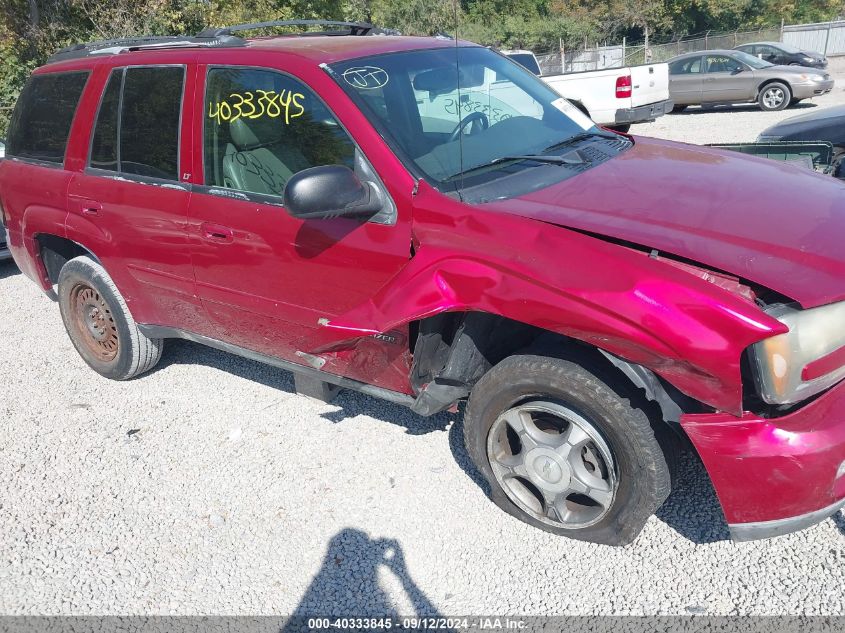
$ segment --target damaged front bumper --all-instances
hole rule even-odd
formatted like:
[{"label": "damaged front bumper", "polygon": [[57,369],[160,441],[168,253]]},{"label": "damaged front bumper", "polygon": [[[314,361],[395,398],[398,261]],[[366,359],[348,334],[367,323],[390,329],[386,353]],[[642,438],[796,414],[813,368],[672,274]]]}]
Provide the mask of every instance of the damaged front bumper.
[{"label": "damaged front bumper", "polygon": [[748,412],[740,418],[724,413],[681,416],[681,424],[696,448],[711,478],[734,540],[742,541],[773,537],[806,528],[827,518],[845,506],[845,381],[798,410],[781,418],[767,419]]}]

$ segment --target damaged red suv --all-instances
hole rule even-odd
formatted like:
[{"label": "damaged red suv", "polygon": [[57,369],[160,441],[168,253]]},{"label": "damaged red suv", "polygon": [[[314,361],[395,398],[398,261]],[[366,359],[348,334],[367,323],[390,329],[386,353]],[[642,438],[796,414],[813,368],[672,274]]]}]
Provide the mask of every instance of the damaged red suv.
[{"label": "damaged red suv", "polygon": [[356,389],[430,415],[467,401],[464,424],[466,447],[500,507],[522,521],[557,534],[608,544],[630,543],[670,493],[675,451],[681,440],[690,440],[711,477],[734,538],[744,540],[779,535],[820,521],[845,505],[845,184],[783,163],[601,130],[531,73],[492,50],[452,39],[393,37],[361,24],[327,23],[323,32],[247,39],[235,35],[258,25],[212,29],[193,37],[113,41],[65,48],[30,77],[14,112],[5,161],[0,162],[0,199],[11,252],[20,269],[57,301],[67,331],[83,360],[108,379],[127,380],[154,368],[167,339],[185,338],[295,372],[297,392],[328,400],[338,388]]}]

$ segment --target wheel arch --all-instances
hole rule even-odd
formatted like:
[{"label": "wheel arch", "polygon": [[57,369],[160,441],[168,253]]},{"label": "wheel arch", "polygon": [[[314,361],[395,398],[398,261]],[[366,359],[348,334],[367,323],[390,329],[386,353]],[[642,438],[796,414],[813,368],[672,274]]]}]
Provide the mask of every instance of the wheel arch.
[{"label": "wheel arch", "polygon": [[418,414],[429,415],[444,410],[458,400],[469,395],[475,384],[492,368],[507,357],[517,354],[532,354],[572,360],[600,369],[602,373],[642,391],[647,399],[658,407],[664,422],[680,423],[681,414],[708,410],[644,366],[630,362],[585,341],[494,314],[471,311],[458,313],[444,313],[412,322],[410,343],[413,359],[410,382],[418,396],[414,409]]},{"label": "wheel arch", "polygon": [[764,89],[767,86],[774,83],[780,83],[785,85],[789,88],[791,95],[793,92],[793,88],[791,84],[787,79],[779,78],[770,78],[761,82],[758,86],[757,91],[755,97],[755,101],[758,99],[760,94]]},{"label": "wheel arch", "polygon": [[100,259],[88,248],[71,239],[48,233],[40,233],[34,236],[39,257],[49,282],[54,285],[58,283],[59,273],[66,262],[78,256],[88,256],[102,266]]}]

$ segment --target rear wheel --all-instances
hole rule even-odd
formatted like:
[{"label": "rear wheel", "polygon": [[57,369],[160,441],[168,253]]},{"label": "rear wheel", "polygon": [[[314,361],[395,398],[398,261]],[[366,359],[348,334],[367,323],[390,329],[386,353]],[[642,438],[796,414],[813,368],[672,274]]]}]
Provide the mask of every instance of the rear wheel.
[{"label": "rear wheel", "polygon": [[778,82],[773,82],[763,87],[758,96],[758,103],[761,109],[765,111],[776,111],[781,110],[787,107],[792,99],[791,90],[786,84]]},{"label": "rear wheel", "polygon": [[631,128],[631,124],[616,124],[618,125],[607,126],[613,130],[624,134],[629,132]]},{"label": "rear wheel", "polygon": [[160,359],[163,347],[163,340],[147,338],[138,328],[117,288],[102,266],[89,257],[83,256],[68,261],[61,269],[58,282],[60,311],[68,335],[80,355],[90,367],[105,377],[116,380],[127,380],[151,369]]},{"label": "rear wheel", "polygon": [[674,105],[672,109],[672,113],[678,113],[682,112],[686,110],[688,106],[686,105]]},{"label": "rear wheel", "polygon": [[465,441],[472,459],[491,486],[493,501],[508,513],[533,526],[560,535],[604,544],[623,545],[631,542],[671,491],[669,463],[642,402],[627,383],[619,381],[601,368],[580,361],[521,354],[502,361],[480,380],[470,396],[465,422]]}]

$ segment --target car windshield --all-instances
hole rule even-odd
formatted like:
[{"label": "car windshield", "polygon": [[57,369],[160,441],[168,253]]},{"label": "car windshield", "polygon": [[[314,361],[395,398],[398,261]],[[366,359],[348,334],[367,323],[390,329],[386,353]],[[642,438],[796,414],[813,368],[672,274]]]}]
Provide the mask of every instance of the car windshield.
[{"label": "car windshield", "polygon": [[529,71],[498,53],[482,47],[462,46],[387,54],[333,64],[330,68],[336,79],[390,144],[412,173],[422,177],[442,191],[454,191],[464,186],[476,186],[519,171],[549,168],[551,162],[522,159],[513,160],[507,157],[542,154],[589,136],[618,138],[596,127],[593,122]]},{"label": "car windshield", "polygon": [[753,55],[740,51],[734,51],[733,56],[738,60],[755,69],[767,68],[774,65]]}]

